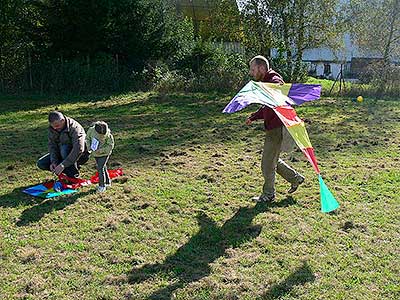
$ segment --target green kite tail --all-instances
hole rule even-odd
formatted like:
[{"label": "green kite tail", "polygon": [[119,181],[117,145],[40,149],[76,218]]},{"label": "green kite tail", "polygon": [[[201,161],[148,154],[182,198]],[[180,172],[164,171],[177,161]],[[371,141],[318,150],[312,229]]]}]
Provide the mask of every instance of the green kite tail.
[{"label": "green kite tail", "polygon": [[332,211],[333,211],[339,207],[339,204],[324,182],[320,174],[318,174],[318,177],[320,186],[321,206],[321,211],[324,213],[328,213]]}]

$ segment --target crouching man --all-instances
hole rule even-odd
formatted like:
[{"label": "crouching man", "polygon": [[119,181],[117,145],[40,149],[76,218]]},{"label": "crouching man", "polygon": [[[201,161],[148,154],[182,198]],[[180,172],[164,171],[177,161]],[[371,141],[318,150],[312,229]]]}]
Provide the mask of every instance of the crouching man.
[{"label": "crouching man", "polygon": [[49,125],[48,132],[48,147],[49,153],[41,157],[37,162],[38,167],[43,170],[48,170],[58,175],[62,173],[69,177],[75,178],[79,177],[79,172],[80,166],[86,163],[89,158],[89,154],[86,149],[85,142],[86,134],[84,129],[78,122],[73,119],[63,115],[61,112],[55,111],[51,111],[48,116]]}]

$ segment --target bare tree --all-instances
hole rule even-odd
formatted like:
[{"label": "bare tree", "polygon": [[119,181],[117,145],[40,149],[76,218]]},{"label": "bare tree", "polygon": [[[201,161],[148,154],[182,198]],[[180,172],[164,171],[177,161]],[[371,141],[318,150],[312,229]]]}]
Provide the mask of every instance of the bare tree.
[{"label": "bare tree", "polygon": [[400,0],[371,0],[369,1],[355,0],[350,1],[350,15],[349,22],[354,41],[360,48],[361,50],[377,52],[383,59],[386,64],[392,60],[399,60],[400,52]]}]

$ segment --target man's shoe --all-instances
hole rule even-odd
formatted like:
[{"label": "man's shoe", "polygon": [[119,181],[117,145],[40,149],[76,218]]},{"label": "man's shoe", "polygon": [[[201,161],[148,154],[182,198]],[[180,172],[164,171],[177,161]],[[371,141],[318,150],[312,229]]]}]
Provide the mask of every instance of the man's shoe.
[{"label": "man's shoe", "polygon": [[253,196],[253,201],[258,202],[271,202],[275,199],[275,195],[268,196],[263,194],[262,195],[254,197]]},{"label": "man's shoe", "polygon": [[298,189],[299,185],[303,183],[305,179],[305,177],[300,175],[296,182],[291,184],[291,186],[289,190],[288,189],[288,193],[293,193]]}]

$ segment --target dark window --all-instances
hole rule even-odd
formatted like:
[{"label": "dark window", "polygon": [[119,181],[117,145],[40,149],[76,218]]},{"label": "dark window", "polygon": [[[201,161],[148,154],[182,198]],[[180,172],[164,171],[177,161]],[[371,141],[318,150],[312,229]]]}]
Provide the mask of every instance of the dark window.
[{"label": "dark window", "polygon": [[331,65],[329,64],[324,64],[324,74],[325,76],[329,76],[331,73]]}]

